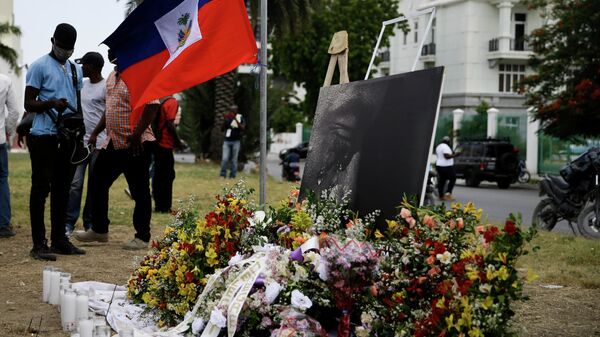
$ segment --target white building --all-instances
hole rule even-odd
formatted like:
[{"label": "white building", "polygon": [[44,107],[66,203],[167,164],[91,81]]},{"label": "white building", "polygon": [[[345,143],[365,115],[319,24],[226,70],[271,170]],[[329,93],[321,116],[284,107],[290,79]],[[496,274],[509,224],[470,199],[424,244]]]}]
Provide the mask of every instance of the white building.
[{"label": "white building", "polygon": [[[18,102],[23,102],[23,94],[24,96],[23,88],[25,69],[22,67],[20,75],[16,75],[5,60],[0,59],[0,73],[7,75],[11,78]],[[13,4],[13,0],[0,0],[0,23],[5,23],[7,22],[14,25]],[[4,35],[0,37],[0,41],[4,44],[14,49],[18,55],[18,64],[22,64],[22,56],[21,41],[20,37],[13,35]]]},{"label": "white building", "polygon": [[524,102],[524,98],[513,85],[530,72],[526,64],[532,52],[523,38],[533,30],[540,27],[543,23],[539,13],[530,10],[518,0],[400,0],[400,11],[407,15],[419,10],[436,7],[436,13],[431,30],[426,37],[422,50],[418,50],[429,20],[429,15],[419,17],[408,21],[411,31],[406,34],[398,30],[390,42],[389,61],[379,66],[381,72],[395,74],[410,71],[417,54],[420,54],[416,70],[439,66],[445,66],[443,93],[438,126],[447,125],[455,116],[460,120],[463,110],[465,118],[475,114],[475,108],[484,100],[498,110],[495,121],[500,129],[512,129],[521,139],[522,144],[527,143],[527,165],[530,171],[537,172],[537,123],[528,124],[527,111]]}]

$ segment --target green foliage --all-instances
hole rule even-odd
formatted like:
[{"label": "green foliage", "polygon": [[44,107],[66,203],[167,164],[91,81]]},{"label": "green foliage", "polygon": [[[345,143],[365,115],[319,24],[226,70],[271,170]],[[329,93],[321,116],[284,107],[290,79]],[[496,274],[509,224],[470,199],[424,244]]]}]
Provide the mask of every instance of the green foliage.
[{"label": "green foliage", "polygon": [[[18,65],[18,56],[17,51],[5,44],[0,41],[0,59],[4,60],[8,63],[10,67],[17,75],[20,74],[20,69]],[[0,23],[0,39],[4,36],[11,35],[20,36],[21,32],[19,27],[11,25],[11,24],[7,22],[5,23]]]},{"label": "green foliage", "polygon": [[[319,90],[324,80],[330,57],[327,51],[334,33],[343,30],[348,31],[349,52],[348,73],[351,81],[359,80],[364,78],[381,26],[381,22],[398,16],[398,2],[394,0],[323,0],[320,7],[314,13],[310,22],[306,24],[298,34],[288,34],[272,42],[273,64],[275,73],[297,83],[304,84],[307,92],[302,108],[307,117],[312,120],[315,111]],[[389,38],[394,30],[388,26],[383,37],[381,48],[389,45]]]},{"label": "green foliage", "polygon": [[181,102],[182,111],[181,120],[178,130],[180,137],[188,143],[194,153],[200,156],[208,152],[210,147],[210,134],[214,121],[214,91],[215,89],[214,80],[207,82],[188,89],[182,93],[183,99]]},{"label": "green foliage", "polygon": [[453,137],[453,119],[452,115],[447,114],[439,117],[434,142],[434,152],[436,145],[441,143],[441,139],[445,136]]},{"label": "green foliage", "polygon": [[300,100],[295,95],[291,84],[287,83],[279,83],[279,81],[274,81],[273,85],[269,87],[268,98],[268,124],[276,133],[281,132],[294,132],[296,123],[305,121],[304,120],[300,104],[296,103]]},{"label": "green foliage", "polygon": [[460,136],[463,139],[486,138],[487,134],[487,111],[490,107],[486,101],[482,101],[476,108],[477,114],[469,118],[465,118],[461,123]]},{"label": "green foliage", "polygon": [[540,28],[533,31],[529,37],[529,42],[533,47],[536,55],[530,59],[530,65],[536,74],[525,79],[521,84],[525,87],[527,100],[526,104],[536,108],[535,117],[541,121],[541,127],[545,133],[563,139],[569,139],[575,136],[597,136],[600,132],[600,57],[600,45],[597,40],[600,35],[600,1],[594,0],[528,0],[530,8],[548,11],[544,14],[547,23]]}]

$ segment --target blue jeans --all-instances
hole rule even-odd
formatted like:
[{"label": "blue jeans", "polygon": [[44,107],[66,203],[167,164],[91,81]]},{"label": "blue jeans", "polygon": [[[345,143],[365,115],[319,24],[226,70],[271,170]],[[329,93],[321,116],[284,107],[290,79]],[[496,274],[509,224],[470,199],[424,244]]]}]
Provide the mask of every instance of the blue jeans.
[{"label": "blue jeans", "polygon": [[239,152],[241,143],[239,140],[235,141],[227,141],[227,140],[223,142],[222,158],[220,176],[226,177],[227,168],[231,162],[230,178],[235,178],[237,172],[238,156]]},{"label": "blue jeans", "polygon": [[11,213],[10,198],[10,194],[8,182],[8,147],[6,143],[0,145],[0,228],[6,228],[10,225]]},{"label": "blue jeans", "polygon": [[[78,165],[77,166],[70,188],[69,197],[65,221],[65,232],[72,232],[79,217],[81,208],[81,202],[86,169],[89,167],[90,176],[99,151],[95,150],[90,155],[86,161]],[[88,193],[86,197],[82,218],[84,229],[87,230],[92,227],[91,202],[91,196],[89,192],[89,178],[88,181]]]}]

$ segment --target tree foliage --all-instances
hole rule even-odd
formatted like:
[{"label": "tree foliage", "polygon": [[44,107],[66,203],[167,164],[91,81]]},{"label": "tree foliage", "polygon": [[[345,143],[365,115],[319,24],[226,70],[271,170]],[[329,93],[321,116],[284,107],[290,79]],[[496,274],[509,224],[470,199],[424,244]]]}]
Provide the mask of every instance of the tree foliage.
[{"label": "tree foliage", "polygon": [[[18,63],[18,56],[17,51],[0,41],[0,58],[6,61],[10,67],[16,74],[20,74],[20,69]],[[19,27],[12,25],[8,23],[0,23],[0,37],[7,35],[14,35],[19,36],[21,33]]]},{"label": "tree foliage", "polygon": [[[322,0],[318,10],[314,11],[311,21],[303,26],[302,30],[297,34],[287,34],[281,38],[272,41],[273,66],[275,73],[282,76],[291,81],[304,85],[307,91],[303,108],[306,115],[312,120],[318,97],[319,90],[324,80],[330,57],[327,51],[334,33],[343,30],[348,31],[349,53],[348,73],[351,81],[360,80],[364,78],[383,21],[399,16],[398,11],[398,1],[394,0]],[[389,45],[389,37],[394,30],[388,26],[382,40],[381,48]]]},{"label": "tree foliage", "polygon": [[541,121],[541,126],[545,133],[563,139],[568,139],[578,136],[588,136],[597,137],[600,132],[600,0],[529,0],[530,8],[545,11],[544,17],[548,22],[533,32],[528,38],[536,54],[530,61],[530,65],[537,75],[527,77],[521,84],[525,87],[527,100],[526,104],[535,108],[535,117]]},{"label": "tree foliage", "polygon": [[471,116],[473,117],[463,119],[459,133],[461,140],[474,139],[482,139],[487,137],[487,110],[491,107],[484,99],[475,109],[478,114]]}]

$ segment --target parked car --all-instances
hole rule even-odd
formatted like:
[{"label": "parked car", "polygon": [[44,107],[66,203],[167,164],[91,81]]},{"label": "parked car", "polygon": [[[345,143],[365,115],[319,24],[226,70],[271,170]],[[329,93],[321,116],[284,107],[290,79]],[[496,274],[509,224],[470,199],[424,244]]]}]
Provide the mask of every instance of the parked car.
[{"label": "parked car", "polygon": [[517,181],[519,174],[519,165],[518,150],[508,140],[490,139],[485,139],[481,140],[463,141],[457,149],[460,155],[454,159],[456,173],[457,177],[465,179],[466,185],[472,187],[477,187],[481,181],[487,181],[496,182],[499,188],[505,189]]},{"label": "parked car", "polygon": [[286,157],[288,153],[293,152],[297,153],[300,157],[300,159],[306,159],[309,145],[309,142],[302,142],[294,147],[286,149],[281,150],[279,154],[279,158],[283,161]]}]

